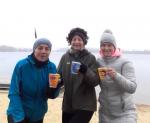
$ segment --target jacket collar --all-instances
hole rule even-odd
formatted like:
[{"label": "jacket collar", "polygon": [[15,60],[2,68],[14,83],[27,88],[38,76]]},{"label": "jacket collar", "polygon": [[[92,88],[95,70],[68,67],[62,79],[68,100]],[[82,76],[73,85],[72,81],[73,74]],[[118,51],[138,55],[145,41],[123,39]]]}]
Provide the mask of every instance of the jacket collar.
[{"label": "jacket collar", "polygon": [[86,49],[85,48],[77,52],[76,52],[70,48],[67,52],[68,54],[74,57],[82,57],[89,54],[91,53]]},{"label": "jacket collar", "polygon": [[29,57],[27,58],[30,63],[34,65],[38,68],[44,67],[45,66],[49,63],[50,63],[49,59],[46,63],[42,64],[37,63],[37,62],[33,56],[33,54],[31,54],[27,56]]}]

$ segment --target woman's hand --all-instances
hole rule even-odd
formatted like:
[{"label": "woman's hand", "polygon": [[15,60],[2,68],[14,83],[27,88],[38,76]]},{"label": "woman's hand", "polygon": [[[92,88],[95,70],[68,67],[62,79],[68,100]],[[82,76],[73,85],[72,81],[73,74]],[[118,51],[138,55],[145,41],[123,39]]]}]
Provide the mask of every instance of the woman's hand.
[{"label": "woman's hand", "polygon": [[112,68],[108,68],[107,71],[106,75],[107,74],[108,75],[113,79],[114,79],[117,73],[115,69]]}]

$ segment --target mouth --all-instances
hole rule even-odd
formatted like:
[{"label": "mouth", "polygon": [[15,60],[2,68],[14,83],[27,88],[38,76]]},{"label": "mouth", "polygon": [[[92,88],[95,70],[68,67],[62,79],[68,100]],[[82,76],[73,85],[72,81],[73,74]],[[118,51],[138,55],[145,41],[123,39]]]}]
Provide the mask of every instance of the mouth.
[{"label": "mouth", "polygon": [[81,46],[79,45],[75,45],[72,47],[77,48],[81,48]]},{"label": "mouth", "polygon": [[102,51],[105,53],[112,53],[109,51]]},{"label": "mouth", "polygon": [[45,56],[41,56],[41,58],[47,58],[47,56],[43,55]]}]

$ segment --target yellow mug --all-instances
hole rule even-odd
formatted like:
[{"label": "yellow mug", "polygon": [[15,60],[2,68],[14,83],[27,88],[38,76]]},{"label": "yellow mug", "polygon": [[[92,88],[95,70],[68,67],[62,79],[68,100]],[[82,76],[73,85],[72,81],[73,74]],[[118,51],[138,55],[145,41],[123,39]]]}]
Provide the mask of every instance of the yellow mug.
[{"label": "yellow mug", "polygon": [[100,67],[102,68],[98,68],[98,72],[99,74],[100,80],[104,80],[106,75],[107,69],[106,67]]}]

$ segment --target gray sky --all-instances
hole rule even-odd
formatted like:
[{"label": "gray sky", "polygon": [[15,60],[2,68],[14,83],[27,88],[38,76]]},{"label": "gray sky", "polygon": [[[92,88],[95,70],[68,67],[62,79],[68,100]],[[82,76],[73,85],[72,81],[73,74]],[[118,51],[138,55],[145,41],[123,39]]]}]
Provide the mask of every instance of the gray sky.
[{"label": "gray sky", "polygon": [[80,27],[85,29],[88,33],[89,37],[89,41],[87,47],[98,48],[101,35],[105,29],[111,29],[116,39],[118,46],[123,49],[138,49],[142,50],[145,49],[150,50],[150,15],[149,13],[150,9],[149,4],[149,0],[0,0],[0,45],[8,45],[10,46],[32,48],[34,41],[34,27],[36,27],[38,37],[44,37],[50,39],[53,45],[53,49],[63,47],[67,47],[66,37],[71,28]]}]

